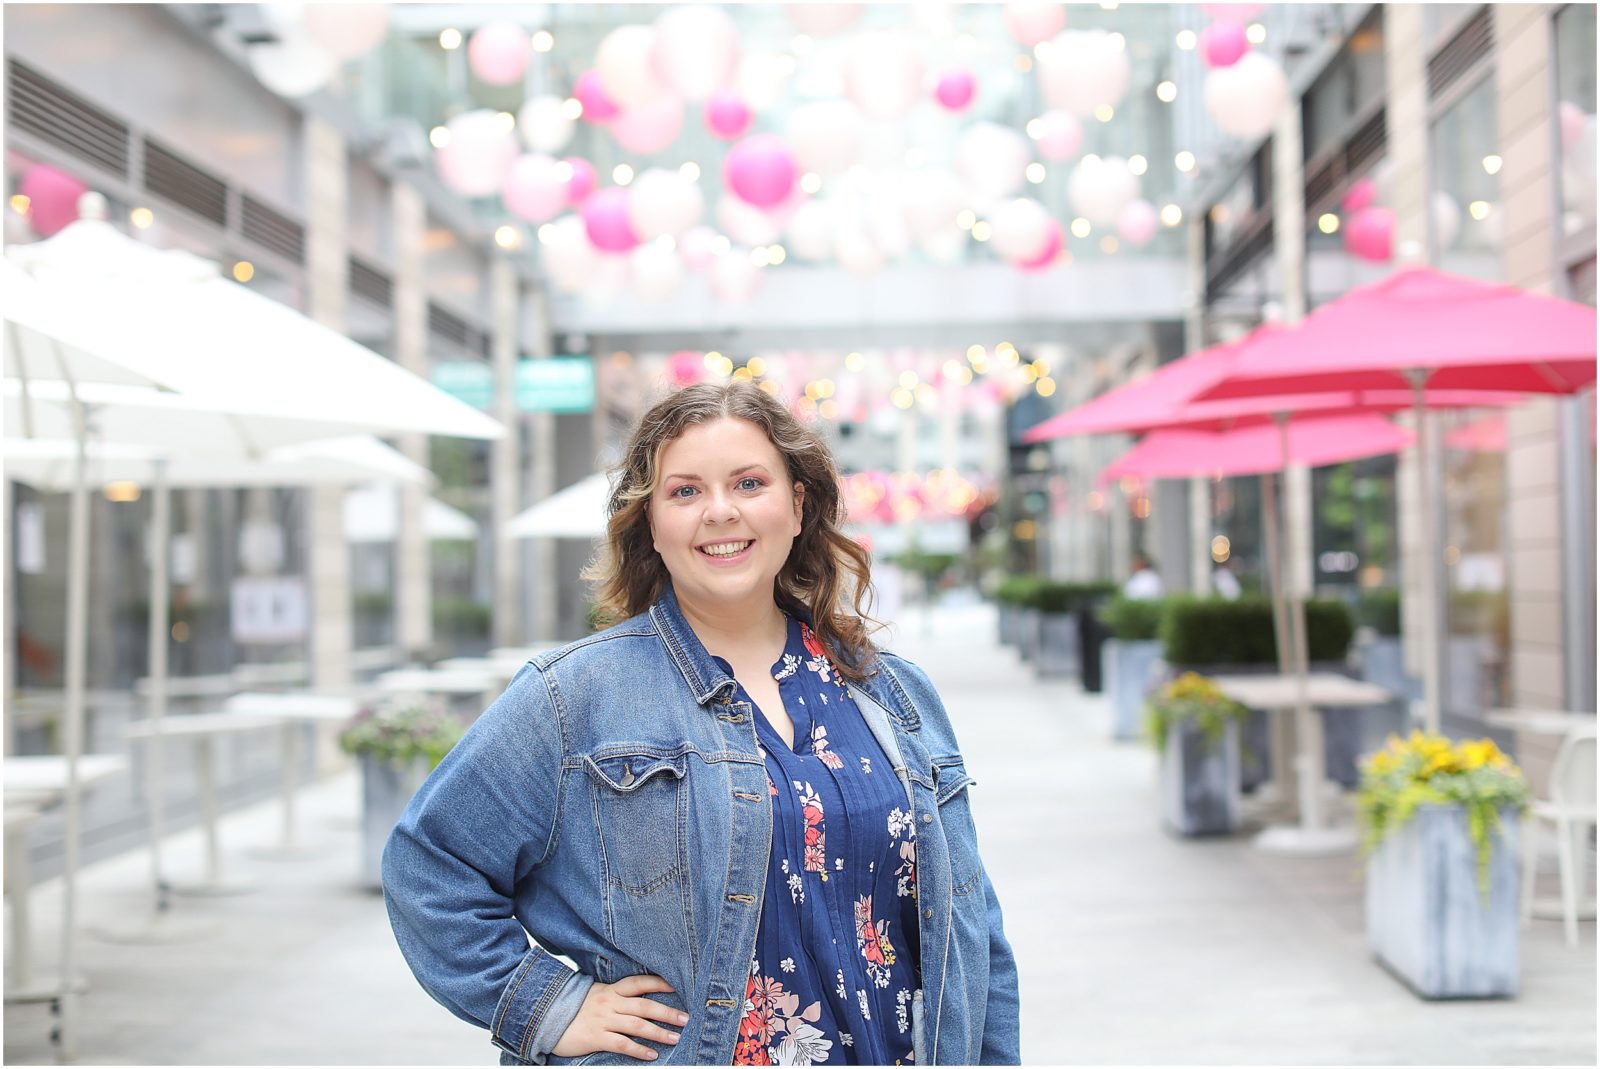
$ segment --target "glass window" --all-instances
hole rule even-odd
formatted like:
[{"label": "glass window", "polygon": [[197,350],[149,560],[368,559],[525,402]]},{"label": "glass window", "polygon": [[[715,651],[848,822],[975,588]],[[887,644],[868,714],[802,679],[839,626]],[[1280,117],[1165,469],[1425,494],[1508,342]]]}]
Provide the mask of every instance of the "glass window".
[{"label": "glass window", "polygon": [[1498,118],[1495,82],[1487,76],[1436,120],[1431,126],[1432,228],[1436,262],[1443,270],[1484,278],[1498,278],[1501,272],[1500,235]]},{"label": "glass window", "polygon": [[1559,134],[1557,154],[1560,161],[1560,183],[1563,207],[1562,234],[1569,235],[1593,230],[1596,224],[1596,6],[1578,2],[1560,10],[1555,19]]}]

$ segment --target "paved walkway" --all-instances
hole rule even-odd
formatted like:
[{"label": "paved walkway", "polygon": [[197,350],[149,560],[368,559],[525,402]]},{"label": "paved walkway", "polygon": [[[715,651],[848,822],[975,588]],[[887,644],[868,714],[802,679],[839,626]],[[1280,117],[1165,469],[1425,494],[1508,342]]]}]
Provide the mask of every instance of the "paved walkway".
[{"label": "paved walkway", "polygon": [[[977,785],[973,798],[985,857],[1001,896],[1021,971],[1023,1060],[1035,1064],[1594,1064],[1596,1059],[1595,926],[1583,924],[1580,948],[1565,947],[1558,922],[1536,921],[1524,938],[1522,996],[1502,1002],[1423,1003],[1373,962],[1364,942],[1360,864],[1353,858],[1293,860],[1260,855],[1243,839],[1184,843],[1158,830],[1151,756],[1143,748],[1109,742],[1107,707],[1069,682],[1037,683],[1010,651],[997,648],[992,611],[975,606],[942,610],[929,621],[913,608],[893,646],[926,666],[950,705]],[[79,1061],[92,1064],[494,1064],[497,1054],[480,1033],[450,1016],[417,988],[392,942],[380,899],[357,886],[358,781],[347,771],[303,793],[300,822],[315,853],[300,861],[267,861],[248,851],[277,841],[279,810],[270,802],[227,816],[222,833],[230,873],[260,881],[260,891],[239,897],[175,900],[179,919],[215,921],[221,930],[206,941],[156,947],[115,945],[85,935],[80,956],[93,988],[83,1000]],[[84,872],[80,911],[86,926],[129,923],[149,908],[147,858],[136,852],[92,865]],[[51,1062],[46,1006],[6,1006],[4,1056],[10,1065]],[[47,968],[56,952],[59,887],[49,882],[35,891],[36,954]],[[168,871],[176,879],[200,870],[200,835],[189,831],[172,839]]]}]

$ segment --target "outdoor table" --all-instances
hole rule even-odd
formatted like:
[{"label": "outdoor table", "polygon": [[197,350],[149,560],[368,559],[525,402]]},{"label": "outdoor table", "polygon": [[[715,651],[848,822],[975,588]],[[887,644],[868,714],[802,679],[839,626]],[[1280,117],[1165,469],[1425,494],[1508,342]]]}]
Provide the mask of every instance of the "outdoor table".
[{"label": "outdoor table", "polygon": [[200,883],[173,885],[172,890],[178,893],[213,896],[247,893],[256,889],[255,885],[245,881],[231,881],[223,879],[217,827],[218,815],[215,776],[215,738],[222,735],[243,733],[268,728],[280,723],[279,719],[231,713],[213,713],[164,717],[157,723],[142,721],[130,725],[127,730],[129,740],[191,739],[195,745],[206,843],[206,878]]},{"label": "outdoor table", "polygon": [[[1254,845],[1265,852],[1298,855],[1337,853],[1355,848],[1355,829],[1330,825],[1322,804],[1327,790],[1321,720],[1312,716],[1305,731],[1296,733],[1299,808],[1297,824],[1269,826],[1256,836]],[[1293,674],[1253,676],[1217,676],[1212,680],[1227,696],[1248,707],[1276,713],[1294,713],[1298,703],[1299,677]],[[1310,673],[1305,679],[1307,702],[1315,710],[1331,707],[1361,707],[1392,701],[1393,693],[1381,686],[1331,673]],[[1274,768],[1274,780],[1287,782],[1286,770]]]},{"label": "outdoor table", "polygon": [[492,655],[488,657],[464,657],[447,659],[434,666],[435,671],[475,673],[494,676],[501,684],[509,682],[522,668],[527,662],[528,658],[510,657],[501,657]]},{"label": "outdoor table", "polygon": [[[12,904],[11,973],[5,984],[5,1003],[49,1001],[59,997],[63,988],[58,978],[34,975],[32,968],[30,899],[32,884],[31,862],[26,834],[46,809],[58,804],[66,794],[67,765],[64,757],[50,755],[8,758],[4,762],[4,886]],[[126,771],[127,760],[117,755],[85,755],[78,760],[78,779],[82,788]],[[75,978],[74,990],[86,990],[86,985],[81,978]]]},{"label": "outdoor table", "polygon": [[343,723],[351,719],[359,709],[358,699],[349,696],[300,692],[271,693],[245,692],[233,696],[224,702],[223,710],[226,715],[275,719],[282,724],[281,750],[283,769],[283,820],[281,840],[276,850],[258,852],[261,856],[283,858],[306,856],[295,841],[295,768],[299,755],[298,728],[301,723]]},{"label": "outdoor table", "polygon": [[379,689],[388,693],[442,694],[453,697],[462,696],[486,697],[498,687],[498,680],[493,673],[481,670],[466,670],[446,671],[419,669],[400,669],[379,675],[375,681]]},{"label": "outdoor table", "polygon": [[[1485,714],[1484,719],[1490,726],[1530,734],[1564,737],[1573,729],[1594,729],[1597,722],[1596,713],[1561,710],[1521,708],[1495,708]],[[1564,915],[1560,898],[1552,896],[1534,897],[1531,909],[1534,916],[1544,919],[1563,919]],[[1597,914],[1595,897],[1588,897],[1579,902],[1577,915],[1580,920],[1594,920]]]}]

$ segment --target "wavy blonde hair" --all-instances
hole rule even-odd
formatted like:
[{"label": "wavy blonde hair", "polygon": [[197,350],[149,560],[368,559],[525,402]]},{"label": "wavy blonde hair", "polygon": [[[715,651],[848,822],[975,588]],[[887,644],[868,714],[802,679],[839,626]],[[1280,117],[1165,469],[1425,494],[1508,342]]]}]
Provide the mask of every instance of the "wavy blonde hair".
[{"label": "wavy blonde hair", "polygon": [[729,417],[759,426],[783,458],[790,482],[803,485],[801,530],[774,584],[774,600],[781,610],[809,618],[813,632],[840,673],[859,683],[869,675],[877,656],[867,626],[879,624],[865,610],[872,600],[869,553],[841,531],[845,518],[837,467],[823,439],[795,418],[781,402],[753,384],[735,381],[724,384],[704,383],[681,388],[654,405],[640,421],[613,476],[606,539],[594,561],[584,570],[584,578],[598,583],[596,616],[603,627],[646,611],[662,595],[671,577],[654,547],[646,508],[660,481],[661,451],[689,427]]}]

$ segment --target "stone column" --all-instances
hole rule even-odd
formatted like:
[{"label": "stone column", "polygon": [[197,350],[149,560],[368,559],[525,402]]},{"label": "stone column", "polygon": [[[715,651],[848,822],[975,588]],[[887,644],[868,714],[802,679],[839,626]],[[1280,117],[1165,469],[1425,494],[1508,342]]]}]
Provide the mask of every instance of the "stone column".
[{"label": "stone column", "polygon": [[[1278,272],[1282,282],[1281,305],[1285,324],[1294,325],[1306,315],[1305,265],[1306,259],[1304,185],[1301,116],[1298,106],[1286,106],[1274,128],[1272,145],[1274,233]],[[1310,469],[1295,464],[1284,471],[1285,568],[1286,590],[1304,597],[1310,595],[1313,585],[1312,554],[1312,502]]]},{"label": "stone column", "polygon": [[495,418],[506,428],[506,436],[491,443],[491,512],[494,574],[493,593],[493,634],[496,647],[522,645],[520,541],[504,534],[505,527],[520,509],[520,449],[519,418],[515,395],[519,334],[517,327],[518,282],[510,261],[498,255],[491,261],[489,273],[491,305],[491,352],[494,375]]},{"label": "stone column", "polygon": [[[531,564],[530,584],[531,592],[529,639],[540,642],[554,640],[560,635],[557,557],[557,546],[551,538],[528,539],[524,560]],[[558,491],[556,458],[557,440],[554,413],[534,412],[527,415],[530,456],[527,502],[531,505],[547,498]],[[532,358],[543,359],[552,355],[547,292],[540,288],[525,291],[523,303],[522,335]],[[597,395],[596,410],[603,414],[604,406]]]},{"label": "stone column", "polygon": [[[391,197],[395,258],[393,297],[394,331],[394,358],[399,365],[425,379],[430,374],[427,350],[427,297],[424,278],[426,204],[420,192],[398,181],[392,186]],[[399,529],[395,549],[395,642],[407,662],[413,661],[432,644],[431,575],[431,553],[422,519],[428,488],[406,485],[400,492]],[[395,445],[409,459],[425,468],[429,467],[429,439],[425,434],[398,435]]]},{"label": "stone column", "polygon": [[[1206,476],[1189,479],[1188,517],[1189,531],[1190,591],[1197,596],[1205,596],[1211,592],[1211,567],[1210,540],[1212,536],[1212,480]],[[1184,347],[1186,355],[1197,352],[1206,346],[1205,323],[1205,300],[1204,225],[1202,217],[1195,217],[1185,223],[1188,290],[1185,297]]]},{"label": "stone column", "polygon": [[[330,124],[308,113],[303,120],[307,181],[308,223],[306,231],[308,314],[316,321],[336,331],[344,332],[348,280],[347,219],[347,157],[343,136]],[[353,616],[350,553],[343,526],[343,488],[318,488],[311,490],[310,524],[311,676],[313,687],[326,690],[343,689],[352,683]]]},{"label": "stone column", "polygon": [[[1509,412],[1507,452],[1507,545],[1510,610],[1511,701],[1518,706],[1576,708],[1592,685],[1594,645],[1583,649],[1570,621],[1581,618],[1587,607],[1568,612],[1568,599],[1587,599],[1586,578],[1573,560],[1581,554],[1582,525],[1568,522],[1583,496],[1563,488],[1563,479],[1574,467],[1562,447],[1561,401],[1540,398],[1527,401]],[[1557,178],[1555,172],[1550,5],[1491,7],[1494,21],[1495,69],[1502,168],[1499,176],[1502,247],[1505,282],[1539,292],[1556,292]]]}]

